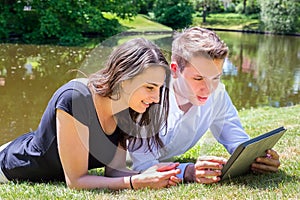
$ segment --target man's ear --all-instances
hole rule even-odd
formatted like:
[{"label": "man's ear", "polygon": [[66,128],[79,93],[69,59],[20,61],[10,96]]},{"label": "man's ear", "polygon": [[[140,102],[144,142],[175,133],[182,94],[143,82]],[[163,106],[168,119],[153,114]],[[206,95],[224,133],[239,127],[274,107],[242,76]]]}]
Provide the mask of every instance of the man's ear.
[{"label": "man's ear", "polygon": [[171,62],[170,67],[171,73],[173,77],[173,78],[177,78],[177,74],[179,69],[178,66],[179,65],[175,62]]}]

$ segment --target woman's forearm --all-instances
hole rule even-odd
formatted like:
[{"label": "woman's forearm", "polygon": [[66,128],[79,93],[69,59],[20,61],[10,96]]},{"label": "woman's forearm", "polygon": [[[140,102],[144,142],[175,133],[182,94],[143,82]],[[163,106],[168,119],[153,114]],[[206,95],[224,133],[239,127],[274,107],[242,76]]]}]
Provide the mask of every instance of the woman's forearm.
[{"label": "woman's forearm", "polygon": [[129,181],[130,176],[120,177],[108,177],[92,175],[84,175],[86,176],[81,177],[76,180],[67,180],[67,177],[66,180],[67,186],[72,189],[100,189],[105,188],[114,190],[125,189],[129,189],[131,188],[130,183],[130,179]]},{"label": "woman's forearm", "polygon": [[117,169],[115,169],[107,167],[105,169],[105,176],[110,177],[119,177],[130,176],[134,175],[139,174],[139,172],[131,170],[127,168]]}]

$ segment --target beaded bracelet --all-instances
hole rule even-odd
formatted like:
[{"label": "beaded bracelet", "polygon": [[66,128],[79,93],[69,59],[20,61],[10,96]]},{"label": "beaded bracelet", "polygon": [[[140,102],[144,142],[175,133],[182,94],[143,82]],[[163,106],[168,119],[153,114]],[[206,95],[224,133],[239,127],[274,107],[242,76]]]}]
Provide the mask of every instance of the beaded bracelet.
[{"label": "beaded bracelet", "polygon": [[130,181],[130,185],[131,189],[135,189],[133,187],[132,180],[132,176],[130,176],[129,181]]}]

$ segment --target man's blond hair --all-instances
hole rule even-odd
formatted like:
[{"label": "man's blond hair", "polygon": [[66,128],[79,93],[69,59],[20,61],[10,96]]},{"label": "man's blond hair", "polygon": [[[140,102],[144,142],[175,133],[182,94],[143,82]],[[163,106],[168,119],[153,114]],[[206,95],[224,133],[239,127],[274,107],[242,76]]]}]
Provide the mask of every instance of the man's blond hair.
[{"label": "man's blond hair", "polygon": [[191,58],[197,56],[202,56],[206,58],[215,59],[225,59],[228,54],[228,48],[226,44],[221,40],[215,32],[210,30],[198,27],[191,27],[193,28],[184,29],[182,32],[174,34],[174,39],[172,43],[172,56],[171,58],[172,62],[177,62],[179,67],[180,71],[182,71]]}]

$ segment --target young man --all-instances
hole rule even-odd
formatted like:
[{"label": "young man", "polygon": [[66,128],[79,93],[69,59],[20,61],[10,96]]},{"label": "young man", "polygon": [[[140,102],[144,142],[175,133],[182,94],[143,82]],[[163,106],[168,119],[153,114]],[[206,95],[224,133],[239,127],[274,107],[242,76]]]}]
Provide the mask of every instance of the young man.
[{"label": "young man", "polygon": [[[153,165],[176,156],[184,153],[195,145],[209,128],[217,141],[223,145],[229,153],[233,153],[236,147],[241,143],[249,139],[242,126],[235,108],[223,85],[220,81],[224,61],[228,54],[228,48],[224,42],[212,31],[197,27],[193,27],[183,31],[182,33],[177,34],[172,44],[172,55],[170,68],[172,72],[173,78],[170,90],[170,111],[168,119],[168,129],[167,133],[161,131],[160,136],[164,143],[165,147],[161,149],[155,149],[151,152],[141,150],[130,152],[134,170],[144,170]],[[199,157],[196,163],[181,163],[179,167],[181,170],[180,178],[187,182],[194,181],[200,183],[213,183],[219,181],[223,164],[226,163],[226,159],[214,156],[208,156],[204,157]],[[273,150],[268,150],[268,156],[257,158],[252,165],[252,170],[256,172],[276,172],[280,164],[279,159],[279,155]]]}]

